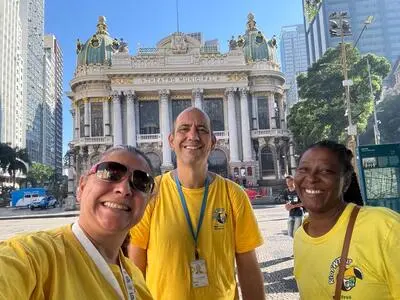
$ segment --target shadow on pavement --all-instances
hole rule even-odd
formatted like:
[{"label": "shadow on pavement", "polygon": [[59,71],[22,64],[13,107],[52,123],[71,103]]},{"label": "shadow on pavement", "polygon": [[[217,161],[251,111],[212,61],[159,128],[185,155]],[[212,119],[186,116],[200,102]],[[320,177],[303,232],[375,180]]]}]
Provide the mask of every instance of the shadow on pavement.
[{"label": "shadow on pavement", "polygon": [[291,257],[282,257],[284,258],[280,258],[263,262],[259,263],[260,267],[260,268],[264,268],[269,267],[273,265],[285,262],[294,258]]},{"label": "shadow on pavement", "polygon": [[266,221],[280,221],[287,220],[287,218],[281,218],[277,219],[269,219]]},{"label": "shadow on pavement", "polygon": [[265,292],[269,294],[284,293],[297,293],[298,291],[297,285],[295,280],[293,276],[293,267],[292,267],[268,273],[267,272],[263,272],[265,287]]},{"label": "shadow on pavement", "polygon": [[253,209],[259,209],[274,208],[278,206],[279,205],[273,204],[257,204],[253,202],[252,205]]}]

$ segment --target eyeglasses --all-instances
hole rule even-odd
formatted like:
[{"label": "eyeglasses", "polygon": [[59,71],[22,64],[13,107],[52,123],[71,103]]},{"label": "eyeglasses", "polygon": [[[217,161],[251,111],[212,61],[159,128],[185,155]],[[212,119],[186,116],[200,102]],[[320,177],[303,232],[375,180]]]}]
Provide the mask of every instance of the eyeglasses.
[{"label": "eyeglasses", "polygon": [[117,162],[109,161],[105,161],[94,165],[89,171],[88,175],[95,174],[100,179],[109,182],[115,183],[120,181],[127,176],[130,176],[129,181],[130,187],[144,193],[151,193],[154,188],[154,178],[146,172],[139,170],[133,170],[131,173],[126,166]]}]

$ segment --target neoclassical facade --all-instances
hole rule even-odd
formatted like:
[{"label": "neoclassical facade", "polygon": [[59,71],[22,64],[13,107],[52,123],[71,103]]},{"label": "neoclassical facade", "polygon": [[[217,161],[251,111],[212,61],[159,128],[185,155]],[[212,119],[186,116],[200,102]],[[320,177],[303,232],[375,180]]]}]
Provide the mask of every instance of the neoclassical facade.
[{"label": "neoclassical facade", "polygon": [[162,39],[155,48],[140,48],[135,55],[130,55],[127,42],[109,37],[104,17],[100,17],[97,26],[97,32],[85,43],[77,42],[77,67],[71,85],[69,96],[72,102],[72,113],[74,125],[73,140],[69,143],[73,159],[72,164],[77,177],[98,160],[99,154],[112,145],[129,144],[137,147],[147,153],[158,173],[174,168],[175,157],[168,144],[168,138],[174,119],[184,109],[190,106],[199,107],[209,114],[214,132],[217,138],[217,144],[209,159],[209,169],[228,177],[246,178],[248,184],[256,184],[261,180],[280,180],[294,165],[290,136],[286,126],[286,102],[283,75],[277,62],[275,38],[268,40],[256,27],[253,14],[249,14],[245,33],[230,41],[228,53],[220,53],[216,45],[207,45],[194,35],[177,32]]}]

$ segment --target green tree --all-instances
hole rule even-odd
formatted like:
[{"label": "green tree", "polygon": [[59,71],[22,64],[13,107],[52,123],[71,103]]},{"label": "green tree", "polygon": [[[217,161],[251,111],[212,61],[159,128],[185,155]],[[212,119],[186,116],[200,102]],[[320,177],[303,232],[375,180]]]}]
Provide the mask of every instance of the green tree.
[{"label": "green tree", "polygon": [[13,185],[15,188],[16,178],[16,174],[19,170],[23,174],[27,174],[27,166],[31,163],[26,149],[12,148],[8,144],[0,143],[0,166],[4,172],[8,172],[13,179]]},{"label": "green tree", "polygon": [[27,180],[30,182],[33,187],[38,186],[40,186],[49,185],[54,175],[54,171],[51,167],[44,164],[38,163],[33,163],[29,171],[27,176]]},{"label": "green tree", "polygon": [[[293,134],[297,151],[302,152],[308,145],[323,139],[329,139],[344,142],[346,135],[347,120],[344,90],[342,85],[343,77],[340,50],[340,45],[336,48],[331,48],[315,63],[309,68],[307,74],[302,74],[297,77],[299,89],[299,95],[302,100],[293,106],[288,117],[288,125]],[[382,79],[390,72],[390,64],[385,58],[370,54],[361,56],[358,50],[353,48],[351,44],[346,44],[346,53],[348,69],[348,77],[354,82],[350,89],[350,98],[353,123],[357,125],[358,132],[365,131],[368,119],[372,112],[372,100],[369,87],[367,63],[367,56],[371,67],[371,74],[374,96],[379,97],[382,87]]]},{"label": "green tree", "polygon": [[[400,94],[398,95],[389,95],[385,97],[383,101],[378,104],[376,108],[377,112],[377,118],[380,123],[379,127],[380,135],[380,143],[396,143],[400,142]],[[368,122],[367,128],[364,134],[360,136],[360,144],[374,144],[374,133],[373,128],[374,120],[372,115]]]}]

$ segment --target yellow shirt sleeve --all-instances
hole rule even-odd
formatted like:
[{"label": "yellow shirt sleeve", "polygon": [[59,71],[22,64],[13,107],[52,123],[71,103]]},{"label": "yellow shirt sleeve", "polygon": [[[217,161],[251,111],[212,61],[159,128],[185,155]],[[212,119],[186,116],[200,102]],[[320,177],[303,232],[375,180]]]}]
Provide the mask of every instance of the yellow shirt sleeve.
[{"label": "yellow shirt sleeve", "polygon": [[383,253],[383,257],[385,269],[386,279],[388,283],[389,289],[393,299],[400,299],[400,255],[399,257],[400,249],[400,222],[396,222],[392,227],[388,235],[385,245]]},{"label": "yellow shirt sleeve", "polygon": [[36,286],[36,278],[39,277],[41,272],[37,272],[36,268],[40,268],[41,263],[28,256],[23,245],[14,241],[12,242],[4,242],[0,243],[0,299],[30,299],[32,293]]},{"label": "yellow shirt sleeve", "polygon": [[148,247],[151,225],[151,218],[157,201],[159,201],[159,191],[162,179],[166,180],[166,178],[163,179],[164,175],[160,175],[155,178],[156,190],[155,188],[156,194],[149,202],[147,206],[143,216],[140,222],[135,225],[130,231],[131,238],[130,245],[136,246],[143,249],[147,249]]},{"label": "yellow shirt sleeve", "polygon": [[232,208],[233,212],[235,233],[235,253],[244,253],[253,250],[263,244],[263,238],[259,229],[257,221],[255,216],[249,199],[246,193],[242,190],[240,186],[228,180],[228,187],[229,197],[232,204]]},{"label": "yellow shirt sleeve", "polygon": [[140,222],[135,225],[130,231],[131,239],[130,243],[134,246],[135,246],[139,247],[143,249],[147,249],[148,247],[150,232],[151,219],[152,213],[154,209],[154,201],[157,199],[153,199],[148,205]]}]

